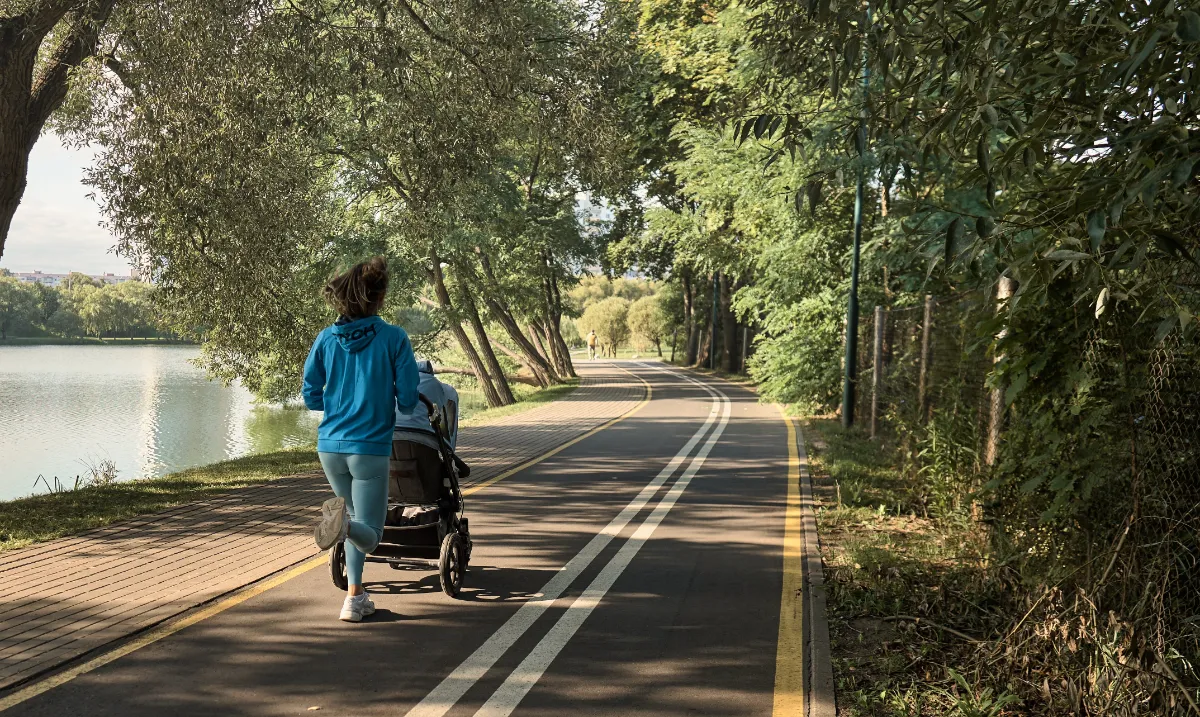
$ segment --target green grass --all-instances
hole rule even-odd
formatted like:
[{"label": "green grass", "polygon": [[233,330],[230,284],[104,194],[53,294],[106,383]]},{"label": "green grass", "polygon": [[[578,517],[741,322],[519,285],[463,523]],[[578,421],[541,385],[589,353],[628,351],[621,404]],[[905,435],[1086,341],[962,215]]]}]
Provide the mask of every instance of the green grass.
[{"label": "green grass", "polygon": [[[669,345],[663,346],[663,356],[659,357],[653,346],[644,350],[638,350],[631,347],[622,347],[617,349],[615,358],[620,359],[659,360],[666,362],[670,356],[670,350]],[[586,348],[581,349],[571,349],[572,360],[581,363],[585,363],[589,360]],[[603,357],[598,355],[598,359],[612,358],[614,357]]]},{"label": "green grass", "polygon": [[835,682],[839,693],[839,713],[856,717],[902,715],[1022,715],[1021,707],[1006,702],[1011,694],[1002,674],[980,664],[987,651],[962,636],[986,640],[1001,631],[1007,606],[996,581],[987,577],[987,542],[973,522],[958,514],[938,514],[929,481],[917,471],[905,469],[900,449],[888,438],[872,441],[860,430],[844,431],[836,420],[811,417],[803,422],[812,472],[822,499],[818,521],[825,567]]},{"label": "green grass", "polygon": [[240,458],[186,470],[159,478],[118,482],[0,502],[0,551],[11,549],[72,534],[118,521],[211,497],[227,490],[257,485],[285,476],[321,468],[312,447],[304,449],[292,449]]},{"label": "green grass", "polygon": [[[321,469],[314,448],[307,447],[249,456],[186,470],[158,478],[116,482],[33,496],[0,503],[0,551],[17,548],[211,497],[228,490],[258,485],[284,476]],[[478,410],[468,414],[461,425],[477,425],[526,411],[564,397],[577,388],[578,379],[565,384],[544,389],[517,384],[512,387],[520,402],[506,407]]]},{"label": "green grass", "polygon": [[571,379],[565,384],[542,389],[514,382],[511,387],[518,402],[512,405],[494,408],[476,408],[472,410],[464,410],[460,426],[480,425],[507,416],[518,414],[564,397],[576,389],[579,384],[579,379]]}]

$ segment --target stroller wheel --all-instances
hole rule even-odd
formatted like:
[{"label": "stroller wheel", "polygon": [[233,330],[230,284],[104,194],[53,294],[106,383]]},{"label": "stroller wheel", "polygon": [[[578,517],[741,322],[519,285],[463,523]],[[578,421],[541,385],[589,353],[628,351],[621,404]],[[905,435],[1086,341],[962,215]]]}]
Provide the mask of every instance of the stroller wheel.
[{"label": "stroller wheel", "polygon": [[348,587],[348,579],[346,571],[346,563],[345,548],[343,543],[339,542],[330,549],[328,563],[333,584],[340,590],[346,590]]},{"label": "stroller wheel", "polygon": [[443,540],[440,553],[439,564],[440,583],[443,590],[449,597],[455,597],[459,594],[463,581],[463,577],[466,567],[466,553],[464,541],[458,533],[449,533]]}]

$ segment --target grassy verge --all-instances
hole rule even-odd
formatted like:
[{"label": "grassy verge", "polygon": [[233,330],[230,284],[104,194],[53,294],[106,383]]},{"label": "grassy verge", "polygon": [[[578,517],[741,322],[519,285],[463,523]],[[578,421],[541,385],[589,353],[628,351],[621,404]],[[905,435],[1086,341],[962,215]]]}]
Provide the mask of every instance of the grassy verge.
[{"label": "grassy verge", "polygon": [[494,408],[481,408],[465,414],[459,425],[468,426],[484,424],[500,418],[521,413],[562,398],[574,391],[579,385],[579,379],[571,379],[565,384],[541,389],[514,383],[512,389],[518,402],[512,405]]},{"label": "grassy verge", "polygon": [[860,431],[845,432],[835,420],[809,418],[804,425],[815,480],[823,496],[817,518],[827,570],[828,612],[840,714],[854,717],[940,715],[995,717],[1028,713],[1016,700],[993,661],[991,639],[1002,633],[1013,607],[987,573],[987,546],[963,507],[940,504],[937,492],[922,475],[902,471],[899,448],[886,440],[870,441]]},{"label": "grassy verge", "polygon": [[319,469],[319,462],[313,448],[288,450],[245,457],[187,470],[159,478],[118,482],[0,502],[0,551],[19,547],[72,534],[118,521],[206,498],[228,490],[261,484],[286,475]]},{"label": "grassy verge", "polygon": [[[0,551],[21,547],[214,496],[227,490],[257,485],[288,475],[321,469],[316,454],[311,447],[249,456],[186,470],[159,478],[117,482],[28,497],[0,503]],[[461,425],[477,425],[522,412],[564,397],[578,387],[578,379],[567,384],[543,389],[529,387],[515,388],[520,402],[509,406],[472,412]]]},{"label": "grassy verge", "polygon": [[[624,347],[617,349],[615,357],[601,356],[598,354],[597,360],[605,360],[611,358],[619,359],[656,360],[667,362],[670,354],[669,346],[664,347],[664,354],[660,357],[652,346],[645,350],[638,350],[631,347]],[[571,353],[573,361],[580,362],[586,362],[589,360],[586,348],[581,349],[572,349]]]}]

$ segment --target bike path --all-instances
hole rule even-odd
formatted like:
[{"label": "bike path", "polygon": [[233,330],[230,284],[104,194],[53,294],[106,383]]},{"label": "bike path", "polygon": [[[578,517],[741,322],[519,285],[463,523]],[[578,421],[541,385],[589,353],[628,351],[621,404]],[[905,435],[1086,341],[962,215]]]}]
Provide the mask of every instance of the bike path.
[{"label": "bike path", "polygon": [[[352,715],[771,714],[774,696],[789,453],[787,428],[774,408],[759,404],[753,394],[725,383],[702,381],[729,397],[726,402],[680,374],[634,364],[622,365],[653,386],[653,400],[638,412],[467,498],[476,548],[460,600],[441,594],[435,572],[369,564],[365,578],[380,611],[357,626],[336,621],[341,599],[324,570],[313,569],[238,605],[13,707],[15,714],[161,715],[178,714],[275,715],[321,713]],[[480,674],[459,679],[450,700],[428,702],[511,622],[557,574],[590,549],[607,528],[612,534],[570,581],[559,599],[544,606]],[[664,468],[680,457],[673,472],[663,479]],[[635,506],[626,524],[612,525]]]}]

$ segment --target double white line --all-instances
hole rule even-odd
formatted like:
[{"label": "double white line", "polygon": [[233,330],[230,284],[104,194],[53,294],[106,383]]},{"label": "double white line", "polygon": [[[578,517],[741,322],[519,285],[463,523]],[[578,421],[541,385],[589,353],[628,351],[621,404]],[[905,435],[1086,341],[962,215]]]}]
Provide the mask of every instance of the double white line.
[{"label": "double white line", "polygon": [[443,717],[562,594],[599,554],[651,500],[678,469],[712,426],[717,425],[683,473],[621,548],[579,597],[575,599],[558,621],[478,711],[475,717],[506,717],[512,713],[612,586],[673,507],[703,464],[729,422],[731,404],[726,394],[701,382],[666,369],[654,368],[700,387],[712,397],[712,405],[706,421],[671,460],[607,526],[598,533],[547,582],[539,593],[521,606],[515,614],[408,713],[406,717]]}]

